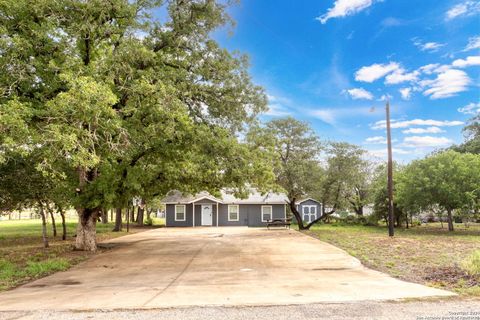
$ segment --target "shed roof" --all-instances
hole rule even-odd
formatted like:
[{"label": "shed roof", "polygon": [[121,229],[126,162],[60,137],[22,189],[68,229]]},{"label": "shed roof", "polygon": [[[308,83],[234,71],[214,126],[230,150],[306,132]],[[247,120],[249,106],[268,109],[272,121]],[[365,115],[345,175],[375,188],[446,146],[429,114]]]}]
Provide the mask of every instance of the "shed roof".
[{"label": "shed roof", "polygon": [[297,205],[310,200],[311,201],[315,202],[319,204],[321,204],[321,202],[312,198],[304,198],[306,199],[302,199],[296,202]]}]

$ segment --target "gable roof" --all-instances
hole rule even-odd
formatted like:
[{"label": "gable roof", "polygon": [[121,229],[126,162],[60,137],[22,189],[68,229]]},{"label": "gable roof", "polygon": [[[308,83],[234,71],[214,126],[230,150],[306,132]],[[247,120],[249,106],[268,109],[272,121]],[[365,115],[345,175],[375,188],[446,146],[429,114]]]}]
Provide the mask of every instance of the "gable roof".
[{"label": "gable roof", "polygon": [[321,204],[321,202],[312,198],[304,198],[306,199],[302,199],[295,203],[297,204],[297,205],[302,203],[308,201],[308,200],[313,201],[319,204]]},{"label": "gable roof", "polygon": [[184,194],[177,190],[174,190],[168,193],[166,197],[162,199],[162,203],[169,204],[188,204],[205,199],[215,202],[225,204],[283,204],[287,203],[288,199],[285,194],[269,192],[263,195],[255,189],[251,189],[251,191],[247,198],[243,199],[237,198],[234,196],[233,192],[225,190],[221,190],[221,197],[219,198],[214,197],[207,192],[203,191],[195,195]]}]

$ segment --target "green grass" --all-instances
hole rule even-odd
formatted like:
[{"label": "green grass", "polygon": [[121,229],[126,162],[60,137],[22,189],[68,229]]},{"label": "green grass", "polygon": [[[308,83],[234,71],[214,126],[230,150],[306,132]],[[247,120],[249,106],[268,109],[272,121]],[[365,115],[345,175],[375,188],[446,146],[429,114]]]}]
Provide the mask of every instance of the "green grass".
[{"label": "green grass", "polygon": [[[90,257],[94,253],[73,251],[73,245],[75,240],[74,236],[77,224],[76,220],[68,220],[66,224],[67,228],[67,240],[61,240],[62,228],[59,217],[56,222],[57,232],[57,237],[53,238],[52,226],[49,221],[47,228],[50,247],[44,249],[42,239],[42,226],[40,220],[14,220],[0,221],[0,291],[8,289],[55,272],[66,270],[70,267]],[[97,241],[100,241],[128,234],[125,228],[120,232],[112,232],[113,227],[113,223],[103,224],[97,222]],[[130,232],[133,233],[145,230],[145,228],[137,228],[132,222],[130,227]]]},{"label": "green grass", "polygon": [[441,228],[439,224],[430,224],[407,229],[396,229],[394,238],[388,238],[386,227],[371,227],[354,225],[326,224],[321,224],[312,227],[307,233],[319,239],[330,243],[343,249],[360,260],[365,266],[384,272],[401,279],[429,285],[455,291],[463,295],[480,296],[480,274],[476,273],[479,267],[480,255],[478,248],[480,248],[480,225],[472,225],[468,228],[461,224],[455,224],[456,229],[453,233]]},{"label": "green grass", "polygon": [[158,218],[154,217],[156,218],[152,218],[153,224],[154,225],[161,226],[165,226],[165,218]]},{"label": "green grass", "polygon": [[480,250],[475,250],[472,254],[465,259],[463,260],[461,265],[464,270],[469,274],[473,276],[477,276],[480,277]]}]

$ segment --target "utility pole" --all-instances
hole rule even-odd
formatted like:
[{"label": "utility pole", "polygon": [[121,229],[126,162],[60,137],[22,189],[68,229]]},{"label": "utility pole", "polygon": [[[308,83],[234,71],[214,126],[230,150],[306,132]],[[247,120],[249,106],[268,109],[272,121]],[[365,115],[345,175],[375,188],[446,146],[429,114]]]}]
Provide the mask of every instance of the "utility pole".
[{"label": "utility pole", "polygon": [[394,218],[393,195],[393,168],[392,151],[391,138],[390,115],[390,109],[389,100],[387,100],[386,105],[386,123],[387,137],[388,159],[387,177],[388,199],[388,220],[389,236],[392,237],[394,236]]}]

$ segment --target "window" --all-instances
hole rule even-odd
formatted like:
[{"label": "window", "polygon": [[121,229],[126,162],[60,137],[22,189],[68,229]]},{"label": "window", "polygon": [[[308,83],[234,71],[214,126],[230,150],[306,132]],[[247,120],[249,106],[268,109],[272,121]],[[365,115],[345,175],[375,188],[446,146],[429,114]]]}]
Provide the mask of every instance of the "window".
[{"label": "window", "polygon": [[185,205],[175,205],[175,221],[185,221],[186,216],[185,211]]},{"label": "window", "polygon": [[239,221],[239,206],[237,205],[229,205],[228,208],[228,221]]},{"label": "window", "polygon": [[267,222],[267,220],[272,220],[272,206],[262,206],[261,209],[262,218],[262,222]]}]

